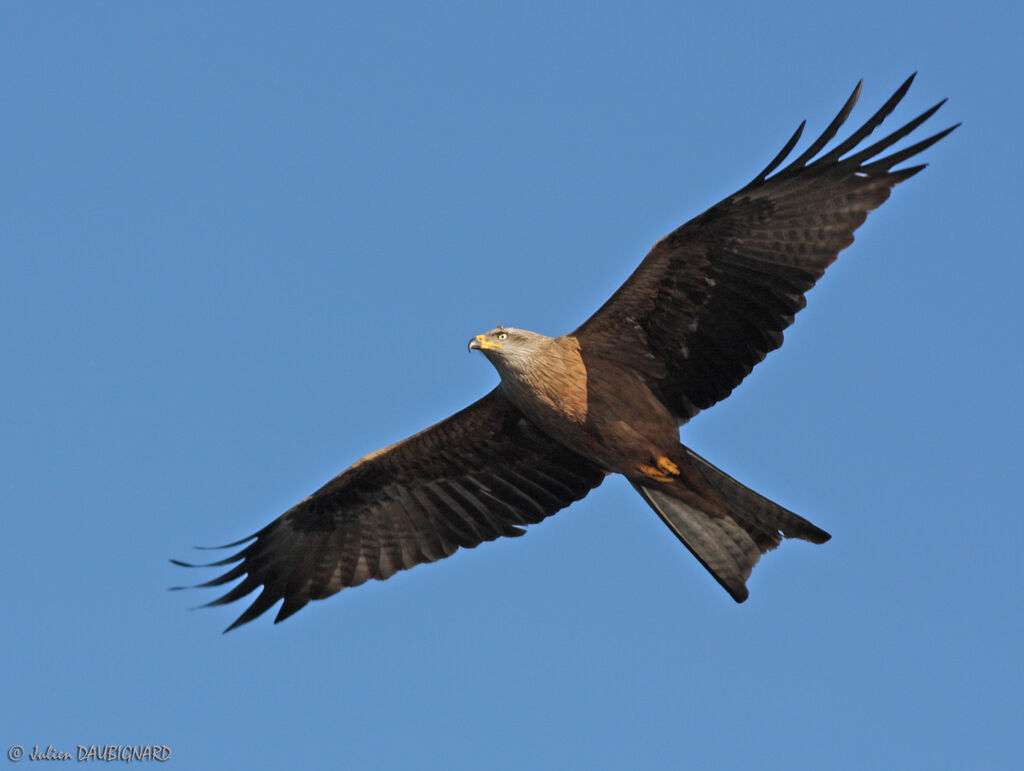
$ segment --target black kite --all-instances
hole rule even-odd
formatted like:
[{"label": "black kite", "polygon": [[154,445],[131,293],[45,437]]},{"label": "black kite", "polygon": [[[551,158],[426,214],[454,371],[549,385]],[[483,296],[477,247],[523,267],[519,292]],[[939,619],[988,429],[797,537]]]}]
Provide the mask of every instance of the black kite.
[{"label": "black kite", "polygon": [[892,188],[925,167],[893,168],[946,136],[956,125],[882,158],[878,156],[930,118],[943,101],[867,148],[857,149],[896,107],[913,81],[913,75],[860,129],[821,156],[857,102],[860,84],[818,140],[786,167],[776,171],[798,142],[803,123],[776,157],[749,184],[660,240],[630,277],[601,308],[573,333],[555,338],[503,326],[471,339],[469,347],[483,352],[500,373],[502,383],[473,405],[408,439],[368,455],[255,534],[228,547],[255,540],[236,554],[211,565],[238,564],[203,586],[217,586],[241,578],[241,583],[208,605],[230,604],[262,586],[260,595],[228,629],[247,623],[283,599],[276,621],[341,590],[505,536],[513,536],[586,495],[611,472],[622,473],[676,535],[738,603],[747,599],[746,581],[760,556],[790,536],[821,544],[830,536],[804,519],[748,489],[680,443],[678,427],[731,392],[767,353],[779,347],[807,292],[853,238],[854,230],[889,196]]}]

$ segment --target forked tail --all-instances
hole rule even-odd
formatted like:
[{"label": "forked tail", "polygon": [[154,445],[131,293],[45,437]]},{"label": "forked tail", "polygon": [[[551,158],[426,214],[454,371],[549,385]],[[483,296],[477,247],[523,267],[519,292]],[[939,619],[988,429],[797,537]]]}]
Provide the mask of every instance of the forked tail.
[{"label": "forked tail", "polygon": [[718,500],[702,502],[700,498],[668,485],[645,484],[636,480],[631,480],[634,487],[690,551],[737,602],[743,602],[749,596],[745,584],[761,554],[778,546],[783,537],[798,538],[820,544],[830,539],[830,535],[801,517],[758,494],[718,469],[689,449],[681,446],[687,461],[698,471],[717,495]]}]

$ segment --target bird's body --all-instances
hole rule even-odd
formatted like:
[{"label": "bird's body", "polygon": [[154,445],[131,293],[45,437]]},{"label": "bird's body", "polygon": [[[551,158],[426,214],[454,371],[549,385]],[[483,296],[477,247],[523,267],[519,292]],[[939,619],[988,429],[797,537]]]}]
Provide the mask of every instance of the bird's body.
[{"label": "bird's body", "polygon": [[[672,452],[678,443],[678,423],[638,374],[616,363],[583,353],[577,339],[570,335],[551,338],[525,330],[500,328],[488,334],[492,338],[503,333],[509,336],[501,349],[483,349],[501,376],[500,391],[540,430],[609,472],[636,475],[641,468]],[[523,356],[503,355],[514,348],[523,348]]]},{"label": "bird's body", "polygon": [[946,136],[955,126],[888,155],[881,154],[928,119],[942,102],[866,148],[859,145],[891,113],[911,85],[912,77],[850,137],[823,153],[857,102],[860,85],[819,138],[788,166],[776,171],[798,142],[803,124],[772,162],[746,186],[661,239],[613,296],[573,333],[552,338],[519,329],[499,327],[469,342],[487,356],[502,377],[499,387],[455,415],[407,439],[366,456],[257,533],[230,546],[254,541],[214,566],[238,563],[203,587],[242,581],[210,605],[232,602],[263,586],[262,592],[229,629],[255,618],[282,599],[277,621],[337,591],[504,536],[523,535],[521,526],[535,523],[583,497],[610,473],[621,473],[736,601],[747,599],[746,581],[760,556],[789,536],[821,544],[829,534],[728,476],[679,442],[679,425],[730,394],[760,360],[782,343],[783,331],[805,303],[805,294],[852,239],[868,212],[886,201],[893,187],[925,167],[893,168]]},{"label": "bird's body", "polygon": [[[673,414],[640,370],[596,354],[588,354],[574,334],[551,338],[529,331],[501,326],[470,341],[469,348],[483,351],[502,377],[498,391],[519,410],[530,424],[606,472],[623,474],[730,594],[740,602],[747,597],[745,581],[762,552],[779,544],[779,533],[819,543],[829,539],[828,534],[796,515],[746,488],[714,467],[679,441],[679,416]],[[708,530],[715,531],[710,541],[705,537]]]}]

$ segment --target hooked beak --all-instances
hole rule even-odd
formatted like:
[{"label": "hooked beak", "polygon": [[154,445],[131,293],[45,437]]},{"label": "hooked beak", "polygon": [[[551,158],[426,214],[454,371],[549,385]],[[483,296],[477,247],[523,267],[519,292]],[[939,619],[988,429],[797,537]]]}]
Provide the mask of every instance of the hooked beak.
[{"label": "hooked beak", "polygon": [[485,335],[481,334],[471,339],[468,344],[468,351],[477,350],[498,349],[502,347],[500,344],[489,341],[486,339]]}]

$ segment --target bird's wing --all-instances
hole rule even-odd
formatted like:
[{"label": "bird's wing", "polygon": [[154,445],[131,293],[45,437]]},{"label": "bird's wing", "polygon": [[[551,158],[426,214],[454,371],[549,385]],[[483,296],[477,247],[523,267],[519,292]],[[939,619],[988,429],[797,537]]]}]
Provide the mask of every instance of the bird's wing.
[{"label": "bird's wing", "polygon": [[643,371],[681,423],[727,396],[765,355],[781,345],[785,329],[805,303],[805,295],[842,250],[853,242],[855,229],[889,196],[892,187],[923,169],[923,164],[893,171],[894,166],[920,153],[954,129],[956,125],[891,154],[882,154],[928,119],[944,101],[872,145],[860,149],[861,143],[893,110],[911,85],[913,75],[865,124],[845,140],[815,159],[842,126],[859,96],[860,84],[822,135],[792,163],[773,174],[797,144],[803,123],[776,158],[748,185],[661,239],[613,296],[574,333],[583,351],[615,360]]},{"label": "bird's wing", "polygon": [[598,466],[541,434],[497,389],[445,420],[401,442],[368,455],[254,535],[227,547],[254,541],[233,556],[204,566],[236,564],[223,575],[199,586],[218,586],[243,577],[241,583],[208,605],[220,605],[240,599],[262,585],[264,590],[227,631],[260,616],[280,599],[284,601],[274,621],[281,621],[314,599],[320,599],[372,578],[386,579],[398,571],[450,556],[459,546],[469,548],[502,536],[518,536],[526,532],[519,526],[536,523],[586,495],[605,478]]}]

